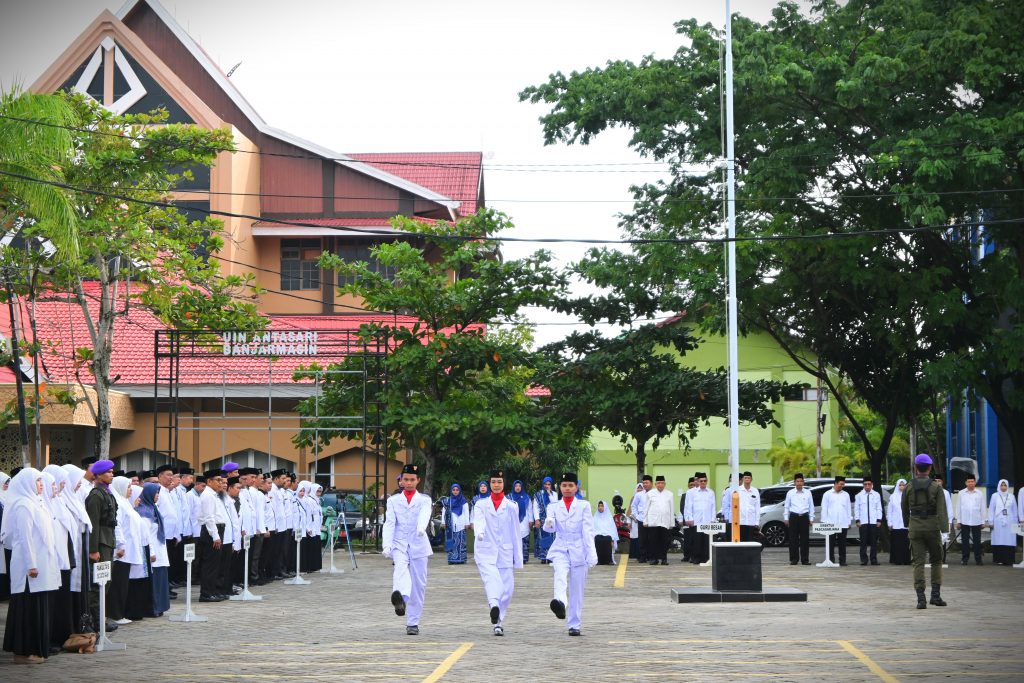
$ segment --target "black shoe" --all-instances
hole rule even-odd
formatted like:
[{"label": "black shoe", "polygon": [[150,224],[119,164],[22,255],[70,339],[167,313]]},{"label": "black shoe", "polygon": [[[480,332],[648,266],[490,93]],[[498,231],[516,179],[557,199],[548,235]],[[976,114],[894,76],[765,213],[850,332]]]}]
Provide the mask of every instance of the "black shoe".
[{"label": "black shoe", "polygon": [[963,560],[962,558],[961,564],[965,566],[968,565],[968,559],[964,558]]},{"label": "black shoe", "polygon": [[392,592],[390,599],[395,611],[395,614],[399,616],[404,616],[406,612],[406,604],[402,595],[399,591],[396,590]]},{"label": "black shoe", "polygon": [[500,616],[500,611],[499,607],[495,606],[490,608],[489,613],[490,620],[492,624],[498,624]]},{"label": "black shoe", "polygon": [[871,561],[870,565],[871,564],[873,566],[879,566],[880,563],[877,561]]},{"label": "black shoe", "polygon": [[52,644],[49,648],[49,656],[54,656],[63,652],[63,648]]},{"label": "black shoe", "polygon": [[797,561],[790,561],[790,563],[789,564],[793,566],[797,565]]},{"label": "black shoe", "polygon": [[975,563],[979,566],[983,565],[983,563],[982,559],[978,558],[977,558]]},{"label": "black shoe", "polygon": [[414,636],[419,635],[419,631],[418,626],[414,625],[410,625],[412,626],[407,626],[406,630],[406,634]]},{"label": "black shoe", "polygon": [[862,565],[860,566],[866,566],[868,565],[868,561],[866,560],[862,560],[860,564]]},{"label": "black shoe", "polygon": [[494,625],[493,630],[494,636],[503,636],[504,634],[503,628],[502,626]]},{"label": "black shoe", "polygon": [[111,633],[117,630],[119,626],[113,621],[107,618],[106,623],[106,632]]},{"label": "black shoe", "polygon": [[645,559],[638,559],[637,562],[643,564],[643,563],[647,563],[647,560]]},{"label": "black shoe", "polygon": [[555,615],[559,619],[565,619],[566,615],[566,609],[564,603],[556,599],[552,599],[550,603],[550,609]]},{"label": "black shoe", "polygon": [[569,637],[570,636],[581,636],[581,634],[580,630],[575,628],[572,628],[568,630]]},{"label": "black shoe", "polygon": [[947,606],[947,603],[941,598],[940,591],[940,587],[936,585],[932,586],[931,596],[929,604],[942,607]]},{"label": "black shoe", "polygon": [[171,599],[175,599],[178,597],[178,593],[172,590],[173,591],[169,591],[169,598]]},{"label": "black shoe", "polygon": [[840,561],[839,564],[839,566],[848,566],[846,561]]},{"label": "black shoe", "polygon": [[927,601],[925,596],[925,592],[924,588],[916,589],[917,599],[917,609],[927,609]]},{"label": "black shoe", "polygon": [[668,560],[667,559],[664,559],[660,561],[663,566],[668,566],[669,564]]},{"label": "black shoe", "polygon": [[811,563],[808,561],[801,561],[801,565],[809,566]]},{"label": "black shoe", "polygon": [[213,603],[222,601],[221,597],[215,596],[200,595],[199,602],[208,603]]}]

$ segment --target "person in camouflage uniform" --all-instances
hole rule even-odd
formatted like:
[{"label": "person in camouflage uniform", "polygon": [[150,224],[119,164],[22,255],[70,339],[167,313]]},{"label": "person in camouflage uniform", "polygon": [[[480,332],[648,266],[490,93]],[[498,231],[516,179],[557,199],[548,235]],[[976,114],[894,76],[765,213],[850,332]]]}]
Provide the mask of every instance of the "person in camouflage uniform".
[{"label": "person in camouflage uniform", "polygon": [[[941,539],[942,527],[947,521],[946,502],[942,487],[930,477],[933,462],[928,454],[918,454],[914,460],[915,476],[905,489],[901,501],[901,509],[904,520],[908,520],[909,538],[911,544],[914,585],[917,596],[917,609],[925,609],[928,603],[937,606],[947,606],[941,595],[943,550]],[[926,553],[931,564],[931,600],[926,602],[925,591],[924,565]]]}]

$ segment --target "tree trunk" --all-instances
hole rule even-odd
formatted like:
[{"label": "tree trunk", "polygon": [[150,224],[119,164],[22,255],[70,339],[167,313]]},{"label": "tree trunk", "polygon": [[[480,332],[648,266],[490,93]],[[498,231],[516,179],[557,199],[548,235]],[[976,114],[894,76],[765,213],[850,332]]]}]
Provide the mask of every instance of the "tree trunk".
[{"label": "tree trunk", "polygon": [[646,440],[642,440],[637,437],[635,450],[637,469],[637,476],[636,481],[638,482],[642,481],[642,478],[645,473],[646,458],[646,454],[645,450]]},{"label": "tree trunk", "polygon": [[[422,453],[424,460],[424,468],[422,482],[422,492],[430,496],[436,500],[438,493],[434,490],[437,465],[437,455],[432,451],[423,450]],[[410,450],[415,458],[415,450],[410,449]]]}]

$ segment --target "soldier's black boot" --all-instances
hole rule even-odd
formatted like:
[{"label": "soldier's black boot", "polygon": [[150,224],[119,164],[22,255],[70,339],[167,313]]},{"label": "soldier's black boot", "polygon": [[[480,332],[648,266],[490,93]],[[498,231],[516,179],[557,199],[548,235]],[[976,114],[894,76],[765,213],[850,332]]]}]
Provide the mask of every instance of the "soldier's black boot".
[{"label": "soldier's black boot", "polygon": [[927,602],[924,588],[918,588],[916,590],[918,602],[917,603],[917,609],[927,609]]},{"label": "soldier's black boot", "polygon": [[937,606],[945,606],[948,604],[941,598],[940,591],[940,585],[933,585],[931,593],[930,604]]}]

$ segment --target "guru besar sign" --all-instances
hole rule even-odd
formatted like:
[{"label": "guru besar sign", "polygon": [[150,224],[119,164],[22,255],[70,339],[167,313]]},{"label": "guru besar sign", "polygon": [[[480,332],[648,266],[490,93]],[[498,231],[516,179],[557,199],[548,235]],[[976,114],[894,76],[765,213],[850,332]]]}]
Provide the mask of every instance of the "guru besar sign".
[{"label": "guru besar sign", "polygon": [[273,331],[249,333],[245,332],[228,332],[221,336],[224,356],[317,356],[318,333],[314,331],[291,331]]}]

